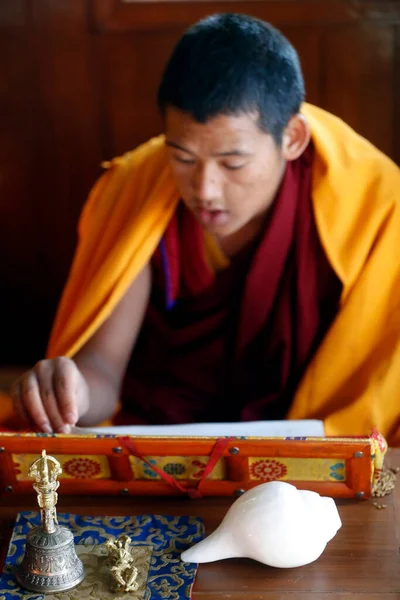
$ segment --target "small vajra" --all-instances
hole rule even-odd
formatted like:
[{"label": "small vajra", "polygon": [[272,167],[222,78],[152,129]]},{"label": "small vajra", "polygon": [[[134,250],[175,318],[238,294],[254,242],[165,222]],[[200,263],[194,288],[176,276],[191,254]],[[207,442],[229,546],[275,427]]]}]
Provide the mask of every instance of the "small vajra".
[{"label": "small vajra", "polygon": [[110,573],[117,585],[115,591],[123,591],[128,592],[137,590],[139,586],[138,582],[136,581],[138,574],[138,569],[133,565],[134,559],[130,549],[131,539],[128,535],[124,534],[115,539],[108,539],[105,544],[109,554],[109,564],[111,564]]},{"label": "small vajra", "polygon": [[34,462],[30,467],[28,475],[35,480],[33,487],[37,493],[38,503],[41,510],[41,516],[43,528],[47,533],[53,533],[58,523],[57,519],[56,506],[58,498],[56,491],[60,485],[57,477],[63,472],[60,464],[53,456],[47,456],[46,451],[43,449],[41,457]]}]

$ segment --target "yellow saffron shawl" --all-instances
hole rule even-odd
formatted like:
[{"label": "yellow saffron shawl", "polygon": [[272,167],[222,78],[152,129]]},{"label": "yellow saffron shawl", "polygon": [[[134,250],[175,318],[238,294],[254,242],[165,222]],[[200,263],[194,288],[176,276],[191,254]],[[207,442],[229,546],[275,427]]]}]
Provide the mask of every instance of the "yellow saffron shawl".
[{"label": "yellow saffron shawl", "polygon": [[[321,109],[305,104],[301,110],[310,123],[316,153],[313,169],[312,200],[318,231],[329,261],[343,284],[340,310],[301,381],[288,415],[292,419],[314,418],[324,420],[327,435],[366,435],[375,425],[391,444],[400,444],[400,171],[395,164],[339,119]],[[108,164],[109,168],[94,187],[84,208],[79,225],[79,244],[54,325],[48,349],[48,357],[60,355],[73,356],[105,321],[137,275],[152,255],[178,203],[178,194],[169,170],[164,147],[164,137],[160,136]]]}]

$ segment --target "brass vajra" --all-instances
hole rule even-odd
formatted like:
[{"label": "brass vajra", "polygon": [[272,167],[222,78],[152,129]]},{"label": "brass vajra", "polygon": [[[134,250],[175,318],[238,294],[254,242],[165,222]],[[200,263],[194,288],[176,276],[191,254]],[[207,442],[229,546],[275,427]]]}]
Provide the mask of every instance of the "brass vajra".
[{"label": "brass vajra", "polygon": [[58,498],[56,491],[60,484],[57,478],[63,472],[60,463],[53,457],[47,455],[43,449],[41,457],[34,462],[30,467],[28,475],[35,480],[33,486],[37,494],[38,503],[41,510],[42,529],[48,533],[54,532],[58,523],[57,519],[56,506]]},{"label": "brass vajra", "polygon": [[131,539],[127,534],[123,534],[115,539],[109,539],[105,542],[105,546],[108,550],[109,556],[110,573],[116,584],[116,591],[123,591],[128,592],[137,590],[140,584],[136,581],[138,574],[138,570],[133,563],[134,559],[132,555],[130,547],[131,543]]}]

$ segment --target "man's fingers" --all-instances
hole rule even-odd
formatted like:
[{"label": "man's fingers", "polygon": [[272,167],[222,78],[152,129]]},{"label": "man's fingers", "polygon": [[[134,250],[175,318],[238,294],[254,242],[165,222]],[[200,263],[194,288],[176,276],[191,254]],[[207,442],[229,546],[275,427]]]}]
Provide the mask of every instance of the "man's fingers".
[{"label": "man's fingers", "polygon": [[14,409],[17,415],[19,415],[26,423],[30,425],[32,424],[32,420],[26,410],[23,404],[21,396],[21,384],[19,379],[12,385],[11,391],[11,395],[13,402]]},{"label": "man's fingers", "polygon": [[41,430],[49,433],[53,431],[64,433],[70,433],[70,425],[75,425],[79,417],[79,400],[83,409],[88,397],[85,380],[72,360],[65,357],[60,357],[55,359],[39,361],[34,368],[23,375],[14,386],[13,394],[15,410],[26,420],[32,423]]},{"label": "man's fingers", "polygon": [[51,361],[43,360],[36,364],[35,369],[39,385],[41,399],[52,428],[55,432],[66,433],[70,431],[64,426],[66,425],[58,407],[58,402],[53,383],[53,367]]},{"label": "man's fingers", "polygon": [[64,422],[70,425],[75,425],[78,420],[78,400],[80,377],[77,367],[73,361],[65,357],[60,357],[54,360],[53,384],[58,403],[59,411],[63,418]]},{"label": "man's fingers", "polygon": [[29,371],[21,378],[20,389],[20,398],[25,410],[29,416],[30,419],[43,431],[48,433],[52,432],[52,427],[41,400],[40,388],[35,371]]}]

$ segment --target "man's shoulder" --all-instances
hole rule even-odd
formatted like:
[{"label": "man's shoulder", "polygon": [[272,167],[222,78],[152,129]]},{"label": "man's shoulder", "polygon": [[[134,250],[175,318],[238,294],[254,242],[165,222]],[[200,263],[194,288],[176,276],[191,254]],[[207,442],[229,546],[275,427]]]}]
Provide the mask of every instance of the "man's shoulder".
[{"label": "man's shoulder", "polygon": [[92,189],[81,215],[79,226],[80,236],[89,229],[97,229],[99,224],[108,223],[112,216],[114,221],[120,218],[121,222],[127,223],[141,215],[146,207],[162,212],[166,210],[165,206],[176,202],[176,189],[172,180],[165,149],[164,136],[158,136],[142,144],[135,149],[104,163],[105,172]]},{"label": "man's shoulder", "polygon": [[342,281],[349,285],[355,280],[366,262],[374,245],[392,228],[398,229],[400,205],[400,169],[395,163],[340,119],[321,109],[307,105],[303,113],[309,121],[315,150],[313,164],[312,202],[318,230],[320,237],[329,259]]},{"label": "man's shoulder", "polygon": [[124,169],[124,170],[128,171],[137,167],[156,162],[165,162],[165,135],[161,135],[152,138],[121,155],[115,157],[102,163],[102,167],[108,170]]},{"label": "man's shoulder", "polygon": [[392,160],[340,118],[322,109],[309,104],[303,104],[302,113],[309,121],[313,143],[315,148],[315,158],[313,163],[314,177],[320,184],[324,184],[332,190],[337,190],[339,196],[348,196],[352,193],[354,201],[362,201],[372,190],[377,201],[389,200],[399,202],[400,169]]}]

